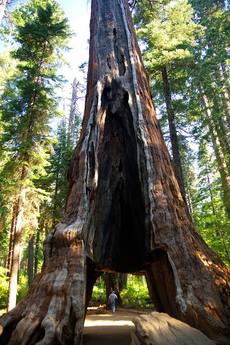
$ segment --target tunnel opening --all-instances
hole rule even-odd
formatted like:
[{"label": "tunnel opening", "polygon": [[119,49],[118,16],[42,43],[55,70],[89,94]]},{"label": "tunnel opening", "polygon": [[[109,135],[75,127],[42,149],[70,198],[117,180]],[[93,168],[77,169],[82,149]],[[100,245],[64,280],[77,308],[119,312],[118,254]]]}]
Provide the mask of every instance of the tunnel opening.
[{"label": "tunnel opening", "polygon": [[[125,345],[130,343],[130,335],[135,331],[135,326],[132,319],[143,312],[143,304],[145,304],[145,313],[147,302],[148,304],[150,313],[154,306],[149,302],[151,301],[148,290],[144,272],[139,272],[135,274],[127,274],[116,272],[104,272],[98,271],[99,276],[96,281],[92,290],[92,295],[90,299],[85,321],[83,335],[83,345],[100,344],[116,344]],[[111,291],[114,291],[118,297],[118,302],[114,313],[108,301]]]},{"label": "tunnel opening", "polygon": [[[165,312],[174,317],[178,317],[178,311],[175,280],[172,264],[165,248],[156,248],[146,256],[146,262],[143,270],[136,272],[129,272],[129,273],[105,271],[92,262],[88,274],[87,282],[91,282],[91,292],[88,305],[84,329],[83,344],[92,344],[96,343],[105,344],[111,342],[111,337],[115,342],[113,343],[125,344],[129,343],[130,331],[133,337],[135,327],[132,323],[133,318],[141,314],[149,314],[153,311]],[[118,298],[117,299],[116,311],[114,313],[109,302],[109,295],[114,291]]]},{"label": "tunnel opening", "polygon": [[113,272],[97,272],[99,273],[91,291],[91,295],[88,302],[88,312],[95,310],[103,312],[107,311],[111,313],[111,307],[109,301],[109,296],[113,291],[117,295],[116,306],[117,308],[147,310],[151,311],[155,309],[152,299],[149,292],[146,276],[144,271],[140,272],[131,273]]}]

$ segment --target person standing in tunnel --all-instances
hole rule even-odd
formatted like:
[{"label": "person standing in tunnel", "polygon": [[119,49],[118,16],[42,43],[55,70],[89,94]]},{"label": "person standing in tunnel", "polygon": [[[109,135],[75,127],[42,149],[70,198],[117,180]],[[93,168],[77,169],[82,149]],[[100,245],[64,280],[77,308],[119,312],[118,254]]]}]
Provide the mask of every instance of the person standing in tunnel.
[{"label": "person standing in tunnel", "polygon": [[112,313],[114,313],[116,310],[116,302],[118,299],[118,298],[114,291],[112,291],[109,296],[108,300],[108,304],[110,305]]}]

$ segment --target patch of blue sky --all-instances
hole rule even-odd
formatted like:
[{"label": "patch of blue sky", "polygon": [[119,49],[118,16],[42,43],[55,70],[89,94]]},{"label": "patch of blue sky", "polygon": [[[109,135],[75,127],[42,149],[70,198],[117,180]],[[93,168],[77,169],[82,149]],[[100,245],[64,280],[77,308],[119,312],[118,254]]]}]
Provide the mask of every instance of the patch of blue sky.
[{"label": "patch of blue sky", "polygon": [[[85,82],[84,78],[85,76],[79,69],[80,65],[88,61],[88,52],[89,48],[88,44],[89,40],[89,31],[90,9],[90,2],[87,0],[57,0],[63,9],[67,18],[68,18],[71,29],[73,35],[70,40],[69,45],[70,49],[65,52],[65,59],[68,63],[60,69],[59,74],[63,75],[66,81],[61,90],[57,90],[62,100],[60,104],[60,110],[63,110],[68,116],[69,105],[71,94],[71,84],[74,78],[75,78],[80,82],[84,84]],[[80,113],[83,114],[84,104],[84,97],[82,97],[78,105]]]}]

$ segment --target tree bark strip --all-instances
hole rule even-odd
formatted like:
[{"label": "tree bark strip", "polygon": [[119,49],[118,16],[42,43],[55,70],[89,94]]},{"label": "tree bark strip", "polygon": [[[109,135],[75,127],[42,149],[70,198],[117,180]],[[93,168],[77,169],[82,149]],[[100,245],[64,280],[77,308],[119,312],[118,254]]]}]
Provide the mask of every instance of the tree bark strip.
[{"label": "tree bark strip", "polygon": [[0,24],[3,18],[5,13],[6,7],[9,1],[7,0],[0,0]]},{"label": "tree bark strip", "polygon": [[24,187],[20,192],[14,206],[15,213],[13,217],[14,217],[14,229],[12,230],[13,236],[12,255],[11,259],[11,263],[9,275],[9,286],[8,307],[8,312],[16,306],[17,286],[18,273],[19,269],[20,260],[21,242],[23,227],[23,218],[25,198],[25,194],[26,192]]},{"label": "tree bark strip", "polygon": [[31,235],[29,239],[28,246],[28,269],[27,267],[28,275],[28,285],[30,288],[33,278],[35,269],[34,271],[34,235]]},{"label": "tree bark strip", "polygon": [[168,77],[168,74],[166,66],[164,67],[163,67],[161,71],[163,84],[164,94],[165,101],[166,105],[168,121],[170,134],[170,139],[172,150],[173,161],[176,174],[177,177],[180,185],[183,196],[186,198],[185,188],[184,185],[183,172],[180,155],[179,144],[176,126],[175,120],[175,116],[172,104],[171,93],[170,85]]},{"label": "tree bark strip", "polygon": [[[192,223],[176,177],[157,121],[152,103],[148,79],[145,72],[126,0],[92,0],[90,54],[87,93],[83,126],[80,139],[72,160],[69,172],[70,188],[64,220],[47,237],[44,250],[45,259],[41,274],[36,277],[25,300],[1,319],[2,330],[0,340],[10,345],[35,344],[39,345],[66,344],[80,344],[86,306],[98,271],[136,272],[145,270],[151,295],[158,309],[168,313],[200,329],[212,338],[229,335],[229,271],[206,245],[196,231]],[[89,262],[93,264],[89,270]]]}]

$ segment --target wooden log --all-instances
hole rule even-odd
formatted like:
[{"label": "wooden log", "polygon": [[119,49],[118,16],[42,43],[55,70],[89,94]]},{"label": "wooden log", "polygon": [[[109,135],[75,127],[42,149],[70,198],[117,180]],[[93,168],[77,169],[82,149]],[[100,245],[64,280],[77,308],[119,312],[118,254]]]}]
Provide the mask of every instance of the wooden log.
[{"label": "wooden log", "polygon": [[131,333],[131,345],[198,345],[215,345],[216,343],[211,340],[201,332],[198,330],[189,326],[189,325],[171,317],[167,314],[164,313],[152,312],[153,313],[140,315],[133,320],[135,327],[135,331]]}]

